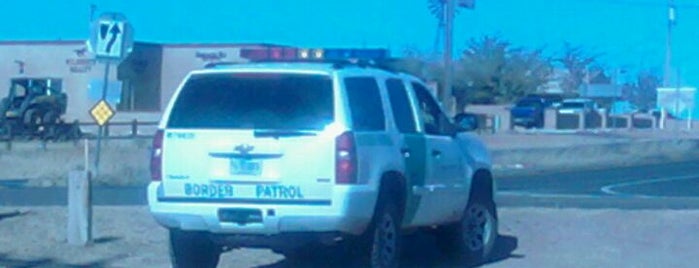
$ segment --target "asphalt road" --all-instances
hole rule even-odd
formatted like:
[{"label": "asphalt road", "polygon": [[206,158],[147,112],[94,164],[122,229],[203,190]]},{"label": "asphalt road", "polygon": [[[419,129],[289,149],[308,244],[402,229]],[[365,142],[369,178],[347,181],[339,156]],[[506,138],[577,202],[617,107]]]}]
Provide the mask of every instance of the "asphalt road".
[{"label": "asphalt road", "polygon": [[[497,204],[502,207],[543,207],[588,208],[651,209],[680,209],[699,208],[699,161],[587,171],[572,171],[497,178],[498,190]],[[13,206],[67,205],[66,188],[24,188],[10,185],[0,186],[0,205]],[[146,205],[145,187],[133,187],[107,188],[103,187],[93,189],[93,205]]]},{"label": "asphalt road", "polygon": [[699,209],[699,161],[686,162],[585,171],[538,174],[523,176],[517,176],[498,178],[498,205],[506,207],[550,207],[573,208],[608,208],[631,209]]}]

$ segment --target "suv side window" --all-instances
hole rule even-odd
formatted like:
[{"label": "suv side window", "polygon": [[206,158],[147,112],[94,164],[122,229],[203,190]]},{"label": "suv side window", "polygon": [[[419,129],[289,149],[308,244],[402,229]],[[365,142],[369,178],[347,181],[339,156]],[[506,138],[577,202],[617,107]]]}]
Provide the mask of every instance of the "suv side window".
[{"label": "suv side window", "polygon": [[416,123],[413,114],[409,97],[407,93],[406,88],[401,80],[397,79],[390,79],[386,81],[386,85],[395,122],[400,133],[416,133]]},{"label": "suv side window", "polygon": [[351,112],[351,116],[354,130],[363,131],[381,131],[385,130],[385,118],[378,84],[375,78],[369,77],[351,77],[344,79],[345,89],[348,99]]},{"label": "suv side window", "polygon": [[418,83],[413,82],[412,87],[416,95],[418,102],[418,109],[419,115],[422,119],[424,129],[426,134],[435,135],[450,135],[453,131],[453,127],[449,121],[448,117],[442,112],[439,106],[430,93],[425,87]]}]

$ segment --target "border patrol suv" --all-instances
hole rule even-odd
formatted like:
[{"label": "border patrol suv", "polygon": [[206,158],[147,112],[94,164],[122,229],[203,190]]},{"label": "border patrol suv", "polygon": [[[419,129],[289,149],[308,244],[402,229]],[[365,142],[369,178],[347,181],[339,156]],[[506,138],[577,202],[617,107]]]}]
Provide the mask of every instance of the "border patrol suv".
[{"label": "border patrol suv", "polygon": [[497,214],[493,199],[495,188],[491,174],[489,153],[482,142],[449,119],[426,86],[415,77],[356,64],[305,63],[249,63],[221,66],[192,72],[184,80],[167,107],[154,140],[151,162],[152,180],[148,189],[149,210],[159,224],[169,229],[170,256],[174,267],[215,267],[223,251],[240,247],[267,247],[291,259],[301,257],[315,245],[328,245],[347,242],[360,249],[365,265],[373,267],[397,267],[400,257],[401,233],[424,229],[433,231],[440,247],[455,256],[482,262],[490,253],[497,235]]}]

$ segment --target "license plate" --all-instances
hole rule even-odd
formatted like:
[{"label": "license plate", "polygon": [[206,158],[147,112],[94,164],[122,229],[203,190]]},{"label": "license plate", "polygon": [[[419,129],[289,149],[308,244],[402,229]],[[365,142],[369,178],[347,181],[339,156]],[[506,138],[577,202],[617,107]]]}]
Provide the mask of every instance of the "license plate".
[{"label": "license plate", "polygon": [[262,166],[262,162],[259,160],[237,159],[230,159],[230,171],[232,175],[245,175],[258,176],[261,174]]},{"label": "license plate", "polygon": [[263,219],[262,216],[262,212],[258,209],[245,209],[238,208],[234,209],[219,209],[218,214],[219,220],[222,222],[229,222],[241,224],[254,223],[261,223]]},{"label": "license plate", "polygon": [[212,198],[230,198],[234,197],[234,188],[232,185],[222,184],[206,184],[188,183],[184,184],[185,195],[189,197]]}]

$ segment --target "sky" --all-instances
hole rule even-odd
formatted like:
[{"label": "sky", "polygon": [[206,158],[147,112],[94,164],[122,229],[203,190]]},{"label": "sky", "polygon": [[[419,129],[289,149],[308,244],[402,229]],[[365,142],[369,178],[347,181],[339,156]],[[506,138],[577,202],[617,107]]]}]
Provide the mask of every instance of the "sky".
[{"label": "sky", "polygon": [[[270,43],[302,47],[389,48],[394,56],[398,56],[408,47],[427,53],[433,52],[438,20],[428,11],[428,0],[203,0],[25,0],[20,1],[5,1],[0,12],[0,41],[33,40],[69,40],[86,39],[89,35],[90,5],[96,5],[96,16],[103,12],[119,12],[124,14],[133,25],[136,41],[168,43]],[[468,40],[486,35],[496,35],[518,46],[533,49],[543,47],[548,55],[559,53],[565,41],[581,47],[591,54],[603,54],[599,61],[605,68],[629,70],[628,75],[643,69],[650,69],[661,75],[664,61],[668,13],[667,0],[476,0],[476,8],[472,10],[460,10],[455,20],[454,33],[454,49],[456,54],[464,48]],[[673,64],[685,84],[699,87],[699,0],[674,0],[677,4],[677,23],[673,30]]]}]

